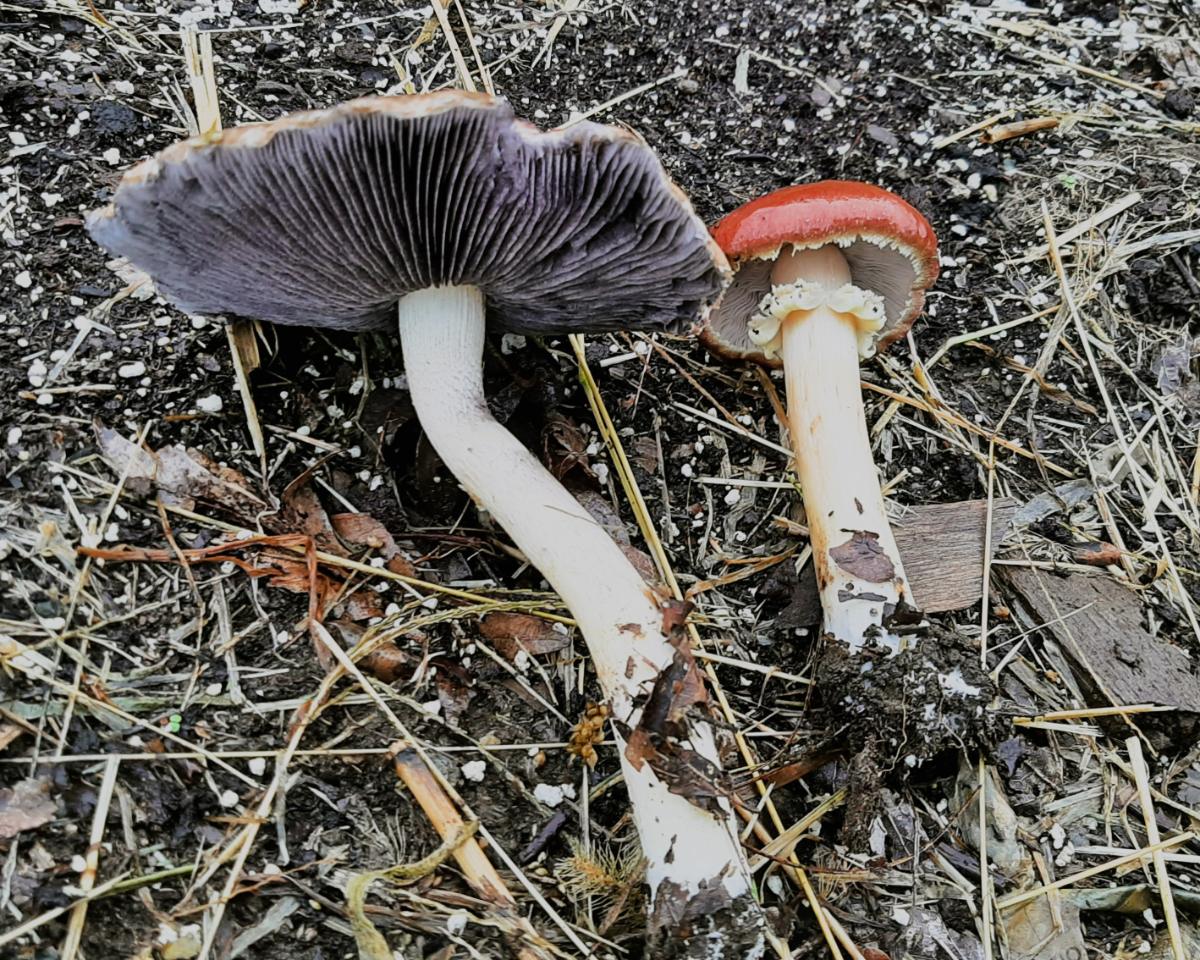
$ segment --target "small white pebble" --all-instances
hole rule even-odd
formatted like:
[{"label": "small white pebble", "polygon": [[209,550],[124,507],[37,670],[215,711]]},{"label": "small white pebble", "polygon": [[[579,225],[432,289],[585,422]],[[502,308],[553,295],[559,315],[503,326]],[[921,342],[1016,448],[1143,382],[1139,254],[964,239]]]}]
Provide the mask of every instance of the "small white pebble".
[{"label": "small white pebble", "polygon": [[14,277],[14,283],[18,286],[24,289],[29,289],[32,285],[32,278],[30,272],[27,270],[23,270]]},{"label": "small white pebble", "polygon": [[238,805],[239,799],[237,793],[232,790],[225,790],[218,798],[219,805],[224,808],[232,808]]},{"label": "small white pebble", "polygon": [[562,786],[539,783],[534,788],[533,793],[535,798],[549,807],[556,807],[561,804],[564,798],[564,791]]},{"label": "small white pebble", "polygon": [[206,686],[205,691],[205,695],[212,697],[219,696],[224,688],[220,682],[214,682]]},{"label": "small white pebble", "polygon": [[119,149],[114,147],[103,152],[102,156],[106,163],[112,166],[118,165],[121,161],[121,157]]},{"label": "small white pebble", "polygon": [[460,936],[465,929],[468,921],[468,916],[466,912],[462,911],[458,911],[447,917],[445,927],[447,934],[454,937]]},{"label": "small white pebble", "polygon": [[197,406],[200,411],[211,414],[219,413],[223,408],[223,400],[219,395],[214,394],[197,399]]},{"label": "small white pebble", "polygon": [[132,379],[140,377],[144,375],[146,371],[145,365],[141,360],[122,364],[118,369],[118,376],[125,379]]},{"label": "small white pebble", "polygon": [[265,757],[256,757],[249,760],[248,765],[248,769],[253,776],[262,776],[265,772],[267,765],[267,761]]},{"label": "small white pebble", "polygon": [[87,867],[86,859],[81,855],[76,854],[71,859],[70,865],[72,870],[77,873],[82,873]]},{"label": "small white pebble", "polygon": [[461,765],[460,769],[465,779],[472,782],[479,783],[483,781],[487,771],[487,765],[485,761],[481,760],[474,760]]},{"label": "small white pebble", "polygon": [[731,488],[723,498],[725,505],[732,506],[738,503],[741,497],[740,491],[735,488]]}]

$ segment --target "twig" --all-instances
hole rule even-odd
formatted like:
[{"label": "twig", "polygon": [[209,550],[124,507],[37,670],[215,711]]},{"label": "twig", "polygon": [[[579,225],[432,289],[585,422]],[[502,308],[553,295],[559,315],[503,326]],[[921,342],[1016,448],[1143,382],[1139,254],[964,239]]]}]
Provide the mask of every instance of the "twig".
[{"label": "twig", "polygon": [[1175,848],[1196,838],[1197,834],[1192,831],[1187,831],[1168,839],[1131,852],[1079,872],[1032,889],[1018,892],[996,900],[995,905],[998,910],[1008,910],[1047,894],[1055,890],[1061,890],[1096,876],[1145,859],[1155,853]]},{"label": "twig", "polygon": [[[85,853],[85,868],[80,877],[79,888],[85,895],[95,889],[100,848],[121,760],[120,756],[110,756],[106,763],[94,813],[88,847]],[[72,909],[67,934],[61,950],[61,960],[73,960],[80,944],[89,903],[89,899],[82,899]]]},{"label": "twig", "polygon": [[[1138,797],[1149,842],[1154,845],[1161,843],[1153,801],[1150,790],[1148,773],[1139,738],[1135,736],[1127,739],[1126,744],[1138,792]],[[1184,948],[1166,863],[1161,849],[1156,849],[1152,855],[1165,921],[1176,960],[1188,960]]]}]

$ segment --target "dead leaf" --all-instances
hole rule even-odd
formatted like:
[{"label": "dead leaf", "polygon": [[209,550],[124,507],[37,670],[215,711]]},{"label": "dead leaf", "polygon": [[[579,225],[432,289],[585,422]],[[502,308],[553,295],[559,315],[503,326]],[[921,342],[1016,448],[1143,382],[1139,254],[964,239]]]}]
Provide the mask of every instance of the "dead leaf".
[{"label": "dead leaf", "polygon": [[307,482],[294,487],[289,486],[282,498],[281,508],[271,526],[280,533],[301,533],[312,537],[318,549],[337,556],[346,556],[347,552],[335,534],[330,518],[313,489]]},{"label": "dead leaf", "polygon": [[522,650],[532,656],[542,655],[559,651],[569,644],[569,636],[555,629],[551,622],[523,613],[497,612],[488,614],[479,621],[479,629],[484,638],[490,641],[497,650],[510,661],[514,661]]},{"label": "dead leaf", "polygon": [[676,651],[671,663],[657,677],[635,728],[631,730],[624,724],[621,731],[626,740],[625,756],[639,771],[645,762],[670,791],[711,812],[719,811],[719,798],[729,798],[730,791],[718,766],[680,742],[687,738],[692,714],[706,714],[707,693],[689,646],[684,626],[691,604],[675,602],[664,605],[663,616],[664,630]]},{"label": "dead leaf", "polygon": [[372,590],[359,589],[345,599],[345,605],[346,615],[353,621],[362,622],[383,616],[384,612],[379,596]]},{"label": "dead leaf", "polygon": [[590,467],[587,449],[589,443],[587,433],[572,421],[561,414],[550,414],[543,432],[545,459],[553,475],[560,480],[568,473],[577,468],[590,477],[596,476]]},{"label": "dead leaf", "polygon": [[883,583],[895,578],[895,568],[892,560],[879,544],[878,534],[867,531],[853,531],[851,538],[840,545],[829,550],[829,555],[840,567],[859,579],[873,583]]},{"label": "dead leaf", "polygon": [[331,516],[333,528],[341,539],[347,544],[379,550],[389,570],[401,576],[415,577],[416,570],[403,554],[390,533],[382,523],[370,515],[363,513],[342,513]]},{"label": "dead leaf", "polygon": [[455,724],[465,712],[473,695],[470,689],[471,677],[459,664],[442,657],[435,657],[430,660],[430,665],[436,667],[434,678],[444,717]]},{"label": "dead leaf", "polygon": [[156,490],[164,503],[193,510],[198,502],[221,509],[249,526],[257,516],[269,509],[268,504],[251,491],[249,483],[243,475],[229,467],[222,467],[198,450],[177,445],[166,446],[156,451],[150,451],[131,442],[116,432],[96,423],[95,428],[100,453],[116,475],[126,477],[126,484],[133,492],[148,495]]},{"label": "dead leaf", "polygon": [[157,465],[155,481],[164,502],[191,509],[197,501],[223,509],[237,517],[250,520],[269,508],[266,502],[250,491],[248,482],[244,476],[232,468],[222,467],[199,450],[178,445],[160,448],[154,455]]},{"label": "dead leaf", "polygon": [[381,644],[368,654],[358,661],[360,667],[369,672],[383,683],[392,683],[396,681],[409,679],[413,675],[415,668],[413,658],[395,644],[389,641]]},{"label": "dead leaf", "polygon": [[152,454],[113,430],[96,423],[95,430],[101,455],[118,477],[126,477],[125,487],[132,493],[139,496],[149,495],[153,490],[153,481],[157,466]]},{"label": "dead leaf", "polygon": [[0,788],[0,839],[9,839],[24,831],[35,829],[53,820],[56,816],[57,802],[49,796],[50,781],[34,778],[26,778],[15,783],[12,787]]},{"label": "dead leaf", "polygon": [[573,491],[573,495],[589,514],[619,546],[626,546],[630,544],[630,536],[625,524],[613,508],[609,501],[594,490],[585,489]]},{"label": "dead leaf", "polygon": [[644,551],[629,544],[617,544],[626,558],[645,582],[649,585],[657,587],[662,582],[656,565],[651,557]]},{"label": "dead leaf", "polygon": [[630,458],[633,464],[648,474],[652,476],[658,473],[660,465],[657,440],[648,436],[643,436],[634,439],[630,445]]}]

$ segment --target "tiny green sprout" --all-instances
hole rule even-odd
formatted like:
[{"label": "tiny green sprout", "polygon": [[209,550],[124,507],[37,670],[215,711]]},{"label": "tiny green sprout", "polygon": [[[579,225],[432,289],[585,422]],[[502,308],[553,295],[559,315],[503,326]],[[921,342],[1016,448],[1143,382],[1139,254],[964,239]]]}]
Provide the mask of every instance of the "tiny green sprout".
[{"label": "tiny green sprout", "polygon": [[1079,182],[1077,176],[1073,174],[1063,173],[1058,176],[1059,181],[1072,193],[1077,187]]},{"label": "tiny green sprout", "polygon": [[171,733],[178,733],[182,726],[182,716],[179,714],[172,714],[168,719],[167,730]]}]

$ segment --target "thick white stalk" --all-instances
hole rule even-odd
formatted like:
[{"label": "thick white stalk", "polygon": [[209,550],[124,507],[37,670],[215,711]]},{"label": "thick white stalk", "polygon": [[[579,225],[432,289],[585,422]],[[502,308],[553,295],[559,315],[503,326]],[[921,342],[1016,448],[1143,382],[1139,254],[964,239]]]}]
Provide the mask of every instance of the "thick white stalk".
[{"label": "thick white stalk", "polygon": [[[636,728],[642,703],[662,670],[671,664],[676,651],[664,634],[662,609],[653,594],[609,535],[520,442],[490,415],[484,394],[481,369],[485,330],[483,298],[475,287],[440,287],[409,294],[399,302],[399,323],[406,373],[412,401],[424,431],[443,461],[474,500],[494,517],[565,602],[580,627],[613,718]],[[623,774],[646,860],[652,898],[692,901],[703,891],[723,887],[741,915],[735,926],[761,922],[750,892],[748,871],[738,838],[736,817],[724,799],[719,814],[710,813],[667,789],[646,763],[635,770],[618,735]],[[696,724],[690,732],[690,747],[715,764],[718,756],[708,724]],[[711,956],[755,956],[742,940],[732,954],[717,952]]]},{"label": "thick white stalk", "polygon": [[[913,601],[886,513],[869,439],[859,379],[858,333],[853,317],[822,307],[791,313],[782,323],[782,350],[791,440],[803,494],[826,631],[856,650],[863,646],[866,632],[883,624],[889,605]],[[832,291],[851,279],[845,260],[835,246],[803,252],[777,267],[773,279],[780,284],[802,279],[819,282]],[[897,641],[885,631],[873,631],[880,642],[896,647]]]}]

